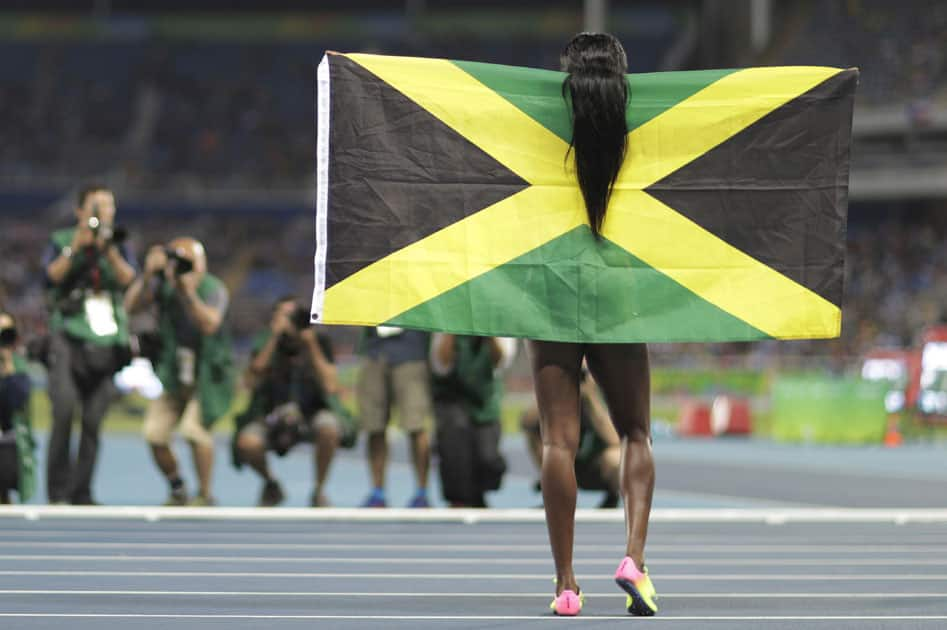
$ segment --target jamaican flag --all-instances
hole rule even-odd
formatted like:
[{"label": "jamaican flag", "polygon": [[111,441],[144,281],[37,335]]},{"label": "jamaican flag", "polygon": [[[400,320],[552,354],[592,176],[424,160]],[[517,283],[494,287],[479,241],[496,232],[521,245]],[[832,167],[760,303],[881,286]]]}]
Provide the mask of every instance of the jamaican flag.
[{"label": "jamaican flag", "polygon": [[780,67],[629,75],[628,153],[609,205],[601,241],[592,237],[568,149],[571,133],[569,112],[561,92],[563,73],[469,62],[356,54],[328,54],[319,66],[317,97],[317,217],[313,321],[332,324],[386,325],[480,335],[501,335],[565,341],[608,342],[711,341],[834,337],[840,332],[851,118],[857,71],[822,67]]}]

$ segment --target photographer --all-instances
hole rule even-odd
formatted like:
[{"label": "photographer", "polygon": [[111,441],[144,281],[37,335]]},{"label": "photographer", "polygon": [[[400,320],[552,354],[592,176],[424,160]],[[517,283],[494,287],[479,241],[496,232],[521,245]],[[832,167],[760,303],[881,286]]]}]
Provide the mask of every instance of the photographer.
[{"label": "photographer", "polygon": [[309,312],[292,297],[286,297],[276,303],[269,327],[257,336],[247,374],[248,385],[252,386],[252,396],[247,409],[236,418],[236,432],[234,444],[235,464],[247,463],[265,481],[257,504],[263,508],[280,504],[285,497],[279,482],[273,478],[266,460],[266,451],[271,450],[283,457],[296,443],[311,439],[314,449],[315,484],[310,500],[311,507],[323,507],[329,505],[324,489],[332,460],[344,434],[354,435],[351,427],[342,426],[345,418],[336,398],[339,389],[331,344],[328,337],[317,334],[309,322]]},{"label": "photographer", "polygon": [[17,331],[14,318],[8,313],[0,312],[0,504],[10,504],[9,491],[15,490],[21,503],[30,499],[34,490],[34,462],[33,453],[35,446],[33,438],[29,404],[30,392],[30,380],[26,370],[26,362],[15,350],[17,339]]},{"label": "photographer", "polygon": [[458,336],[447,334],[435,334],[432,339],[430,356],[437,448],[442,489],[445,498],[452,507],[486,507],[484,492],[499,489],[507,465],[499,449],[501,433],[500,416],[504,385],[499,375],[499,370],[512,364],[517,344],[513,338]]},{"label": "photographer", "polygon": [[188,496],[170,445],[172,430],[176,425],[191,447],[199,483],[199,493],[190,503],[194,505],[213,505],[211,482],[214,454],[214,441],[209,428],[229,410],[234,392],[234,374],[231,344],[225,320],[230,295],[222,281],[208,272],[204,246],[195,239],[184,237],[173,240],[168,246],[154,246],[148,252],[143,273],[128,290],[125,300],[129,312],[135,312],[153,304],[157,305],[159,345],[153,364],[165,391],[148,405],[143,431],[156,463],[170,485],[170,493],[165,505],[186,505]]},{"label": "photographer", "polygon": [[[48,388],[53,418],[47,454],[47,496],[50,503],[93,504],[91,485],[98,449],[100,427],[112,396],[112,375],[128,361],[128,333],[126,313],[122,303],[123,290],[136,276],[123,242],[123,231],[114,224],[116,210],[113,192],[101,186],[89,186],[79,193],[75,227],[54,232],[44,257],[49,301],[49,344],[45,359],[49,375]],[[70,438],[74,413],[79,407],[82,431],[75,466],[70,463]]]},{"label": "photographer", "polygon": [[359,349],[362,358],[356,388],[361,427],[367,435],[367,449],[372,485],[371,492],[361,505],[376,508],[386,507],[385,482],[388,455],[387,428],[393,409],[397,406],[400,426],[408,436],[417,489],[407,506],[414,508],[429,508],[427,488],[430,458],[429,421],[432,411],[428,357],[430,336],[427,332],[401,329],[397,327],[380,326],[364,329]]}]

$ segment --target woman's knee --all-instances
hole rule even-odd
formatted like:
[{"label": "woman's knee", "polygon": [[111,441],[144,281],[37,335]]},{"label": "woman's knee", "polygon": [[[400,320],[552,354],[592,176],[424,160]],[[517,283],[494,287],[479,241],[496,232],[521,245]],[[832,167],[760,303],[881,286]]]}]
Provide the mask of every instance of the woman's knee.
[{"label": "woman's knee", "polygon": [[542,436],[542,442],[544,449],[550,448],[566,450],[574,455],[577,451],[579,446],[579,436],[578,425],[574,429],[567,427],[549,427],[548,425],[543,427]]},{"label": "woman's knee", "polygon": [[652,441],[649,426],[641,426],[641,424],[636,424],[626,431],[624,436],[630,444],[645,444],[650,445]]}]

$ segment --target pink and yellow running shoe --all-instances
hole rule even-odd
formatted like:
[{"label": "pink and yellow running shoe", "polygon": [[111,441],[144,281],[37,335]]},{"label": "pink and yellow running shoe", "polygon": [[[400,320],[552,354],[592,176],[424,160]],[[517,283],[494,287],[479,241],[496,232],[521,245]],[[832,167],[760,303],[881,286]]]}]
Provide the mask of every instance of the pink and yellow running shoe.
[{"label": "pink and yellow running shoe", "polygon": [[584,594],[580,593],[578,594],[569,589],[565,589],[551,602],[550,607],[556,615],[563,616],[574,616],[578,615],[582,608],[584,601]]},{"label": "pink and yellow running shoe", "polygon": [[625,556],[615,573],[615,580],[619,587],[627,593],[626,606],[628,613],[638,616],[652,616],[659,610],[656,603],[657,595],[649,577],[646,567],[643,572],[638,569],[631,557]]}]

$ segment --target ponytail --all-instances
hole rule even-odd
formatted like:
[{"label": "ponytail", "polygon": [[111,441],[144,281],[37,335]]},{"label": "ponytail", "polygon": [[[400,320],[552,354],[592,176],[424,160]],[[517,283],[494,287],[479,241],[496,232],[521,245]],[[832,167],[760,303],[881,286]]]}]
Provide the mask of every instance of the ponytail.
[{"label": "ponytail", "polygon": [[626,108],[629,94],[625,74],[627,70],[627,58],[619,41],[610,34],[580,33],[568,44],[561,57],[562,70],[569,73],[562,85],[563,98],[571,105],[572,135],[569,151],[575,153],[576,174],[586,207],[591,231],[596,238],[600,237],[608,202],[626,153],[627,135]]}]

